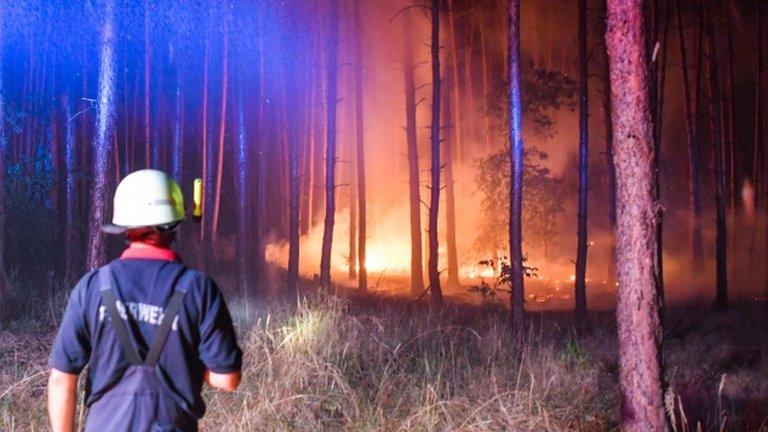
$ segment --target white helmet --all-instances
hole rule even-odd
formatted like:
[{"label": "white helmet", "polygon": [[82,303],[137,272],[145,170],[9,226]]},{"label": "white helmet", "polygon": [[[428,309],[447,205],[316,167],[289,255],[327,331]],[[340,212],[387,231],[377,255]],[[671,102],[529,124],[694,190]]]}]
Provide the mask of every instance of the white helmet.
[{"label": "white helmet", "polygon": [[185,218],[183,197],[180,187],[172,178],[162,171],[150,169],[145,169],[131,173],[120,182],[115,192],[112,224],[106,224],[102,228],[106,233],[120,234],[131,228],[161,226],[174,224]]}]

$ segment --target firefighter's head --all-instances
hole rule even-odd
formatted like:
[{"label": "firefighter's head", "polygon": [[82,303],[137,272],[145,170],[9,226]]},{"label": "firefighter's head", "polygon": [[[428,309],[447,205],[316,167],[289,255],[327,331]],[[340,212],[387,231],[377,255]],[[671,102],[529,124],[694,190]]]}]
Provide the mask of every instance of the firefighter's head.
[{"label": "firefighter's head", "polygon": [[185,215],[183,197],[180,187],[171,177],[159,170],[146,169],[134,172],[125,177],[119,184],[115,192],[112,224],[105,224],[102,228],[105,232],[113,234],[125,234],[128,241],[149,243],[159,246],[167,246],[173,239],[175,229],[183,219]]}]

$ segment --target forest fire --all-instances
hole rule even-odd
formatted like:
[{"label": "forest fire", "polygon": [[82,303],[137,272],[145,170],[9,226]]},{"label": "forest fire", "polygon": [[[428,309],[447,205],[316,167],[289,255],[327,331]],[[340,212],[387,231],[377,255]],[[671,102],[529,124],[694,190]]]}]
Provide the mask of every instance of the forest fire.
[{"label": "forest fire", "polygon": [[[392,430],[572,430],[646,432],[705,430],[768,431],[768,151],[766,0],[225,0],[0,0],[0,431],[55,430],[387,431]],[[160,398],[139,407],[143,396]],[[49,406],[39,403],[45,386]]]}]

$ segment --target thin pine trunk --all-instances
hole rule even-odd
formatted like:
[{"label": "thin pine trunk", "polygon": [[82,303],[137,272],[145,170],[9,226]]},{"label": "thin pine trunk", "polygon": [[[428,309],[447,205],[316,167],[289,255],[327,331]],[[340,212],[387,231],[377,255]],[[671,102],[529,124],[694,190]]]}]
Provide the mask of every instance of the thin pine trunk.
[{"label": "thin pine trunk", "polygon": [[289,239],[289,256],[287,272],[287,276],[288,284],[287,291],[289,295],[294,295],[298,292],[299,274],[299,250],[300,246],[299,241],[299,202],[300,198],[299,175],[299,147],[298,132],[295,125],[288,125],[290,137],[287,144],[288,148],[289,194],[288,193],[289,213],[288,235]]},{"label": "thin pine trunk", "polygon": [[585,324],[587,313],[586,282],[587,249],[588,245],[587,220],[588,214],[588,177],[589,135],[588,131],[589,119],[588,88],[588,62],[587,45],[588,41],[587,28],[587,0],[579,0],[579,27],[578,31],[579,43],[579,195],[577,236],[578,240],[575,281],[575,308],[577,322],[581,327]]},{"label": "thin pine trunk", "polygon": [[735,214],[737,195],[737,170],[738,165],[736,159],[736,139],[734,117],[736,92],[735,81],[734,46],[732,24],[732,19],[730,13],[726,13],[727,38],[728,48],[728,82],[727,86],[728,92],[728,104],[727,113],[724,113],[725,119],[727,142],[726,148],[728,153],[728,184],[727,193],[729,197],[730,210],[731,216]]},{"label": "thin pine trunk", "polygon": [[94,150],[93,163],[94,183],[90,213],[88,255],[88,270],[94,270],[104,263],[105,257],[103,234],[101,227],[105,220],[105,204],[107,200],[107,174],[111,145],[109,135],[113,126],[114,116],[114,88],[115,84],[114,63],[114,54],[115,34],[113,18],[114,6],[113,0],[109,0],[106,4],[105,16],[101,36],[101,50],[98,97],[96,116],[96,132],[93,142]]},{"label": "thin pine trunk", "polygon": [[617,177],[617,255],[619,291],[617,308],[622,426],[627,432],[664,432],[668,427],[663,400],[661,358],[661,326],[659,296],[656,278],[657,253],[656,242],[659,219],[656,191],[655,150],[649,89],[649,76],[642,5],[642,0],[608,0],[608,30],[606,36],[611,72],[615,162]]},{"label": "thin pine trunk", "polygon": [[[67,281],[73,280],[76,272],[76,254],[74,253],[78,245],[78,234],[79,230],[76,227],[77,207],[75,173],[77,160],[76,155],[75,124],[72,111],[71,104],[66,93],[61,100],[64,106],[66,120],[65,127],[65,200],[66,213],[65,218],[66,223],[65,232],[66,255],[65,262],[65,277]],[[0,170],[0,175],[4,174],[4,170]],[[2,101],[0,101],[0,110],[1,106]],[[0,134],[0,141],[2,137]]]},{"label": "thin pine trunk", "polygon": [[223,173],[224,169],[224,149],[226,129],[228,88],[228,81],[229,73],[228,68],[229,46],[229,38],[228,31],[229,17],[224,17],[223,42],[223,48],[222,55],[223,59],[222,70],[222,95],[220,113],[220,118],[218,142],[217,169],[217,173],[213,214],[212,231],[212,239],[216,239],[218,232],[220,215],[221,209]]},{"label": "thin pine trunk", "polygon": [[710,123],[715,156],[716,214],[716,293],[715,306],[720,310],[727,308],[728,302],[726,218],[726,204],[727,200],[725,186],[724,146],[722,132],[722,101],[718,69],[717,37],[713,10],[707,11],[709,73],[710,113]]},{"label": "thin pine trunk", "polygon": [[685,37],[680,8],[680,0],[675,0],[675,14],[678,33],[678,39],[681,61],[686,128],[686,133],[688,152],[689,184],[689,211],[691,234],[691,248],[693,256],[695,262],[699,262],[703,256],[702,243],[702,235],[700,219],[701,210],[700,193],[700,182],[698,170],[699,158],[698,154],[697,125],[691,92],[691,87],[689,75]]},{"label": "thin pine trunk", "polygon": [[364,85],[362,40],[363,34],[362,19],[359,1],[353,1],[353,4],[357,34],[355,45],[355,110],[356,116],[355,123],[356,127],[357,173],[358,211],[359,222],[358,227],[358,289],[367,290],[366,249],[367,231],[367,214],[365,160],[364,121],[363,89]]},{"label": "thin pine trunk", "polygon": [[182,82],[181,72],[179,68],[176,79],[175,112],[173,138],[172,161],[172,176],[178,182],[182,182],[182,162],[184,135],[184,100],[181,81]]},{"label": "thin pine trunk", "polygon": [[256,282],[262,283],[265,279],[266,220],[267,216],[266,199],[266,183],[267,179],[265,146],[266,142],[265,134],[266,130],[265,101],[266,97],[265,86],[264,36],[262,32],[263,24],[263,14],[259,14],[258,22],[259,26],[258,35],[258,51],[259,95],[257,109],[257,133],[258,141],[256,145],[256,167],[257,172],[255,201],[256,213],[256,226],[253,230],[253,243],[255,247],[254,256],[254,272]]},{"label": "thin pine trunk", "polygon": [[757,48],[756,82],[755,101],[754,137],[753,158],[752,182],[755,189],[755,205],[758,201],[758,197],[762,198],[761,193],[761,172],[764,149],[764,133],[763,128],[764,106],[764,73],[763,69],[764,59],[764,41],[763,28],[764,26],[763,1],[758,1]]},{"label": "thin pine trunk", "polygon": [[251,195],[249,190],[250,178],[249,144],[242,96],[238,97],[237,116],[237,181],[238,211],[237,259],[238,269],[238,292],[245,297],[248,293],[248,286],[250,279],[249,265],[251,261],[250,232],[250,226]]},{"label": "thin pine trunk", "polygon": [[324,229],[322,245],[320,271],[320,282],[322,287],[327,290],[331,287],[331,257],[334,225],[335,221],[335,175],[337,158],[336,153],[336,134],[338,75],[338,0],[331,0],[329,15],[329,38],[327,44],[327,98],[326,102],[327,114],[326,148],[325,187],[326,199]]},{"label": "thin pine trunk", "polygon": [[453,8],[453,3],[449,2],[448,18],[449,38],[451,44],[449,68],[451,72],[452,82],[445,92],[444,98],[445,112],[445,122],[452,132],[451,136],[444,140],[445,179],[446,231],[446,249],[448,261],[447,274],[448,272],[447,286],[453,288],[460,287],[458,257],[456,239],[455,185],[453,170],[454,163],[458,158],[453,156],[462,148],[462,118],[460,108],[460,81],[458,71],[458,55],[455,34],[455,21]]},{"label": "thin pine trunk", "polygon": [[406,17],[403,22],[406,39],[404,45],[404,71],[406,110],[406,136],[409,171],[410,232],[411,238],[411,292],[419,296],[424,290],[423,281],[421,215],[419,158],[416,125],[416,110],[415,67],[413,57],[413,46],[409,37],[410,33],[410,25]]},{"label": "thin pine trunk", "polygon": [[431,0],[431,47],[432,81],[433,92],[432,97],[431,134],[430,138],[431,154],[431,159],[430,178],[431,176],[429,215],[429,246],[428,269],[432,305],[442,305],[443,299],[440,283],[440,274],[438,266],[438,222],[440,191],[441,154],[440,147],[441,91],[440,48],[439,30],[440,26],[440,0]]},{"label": "thin pine trunk", "polygon": [[151,125],[150,88],[152,53],[152,49],[150,37],[150,4],[149,0],[145,0],[144,3],[144,126],[145,162],[145,168],[153,168],[151,144]]},{"label": "thin pine trunk", "polygon": [[[207,162],[210,158],[208,150],[208,97],[209,65],[210,48],[209,47],[209,36],[206,30],[205,37],[205,43],[203,65],[203,81],[201,132],[201,169],[203,177],[203,184],[206,191],[203,198],[203,212],[200,225],[200,237],[203,249],[203,255],[208,256],[207,250],[208,248],[207,241],[208,236],[207,233],[209,221],[208,214],[207,190],[210,189],[210,179],[208,175]],[[204,259],[203,266],[208,261]]]},{"label": "thin pine trunk", "polygon": [[509,77],[508,104],[510,165],[511,170],[509,227],[509,239],[511,276],[510,319],[517,342],[521,342],[525,337],[524,320],[524,275],[522,245],[523,161],[522,114],[520,51],[520,0],[508,0],[508,24],[509,28],[508,41],[508,56],[507,60]]},{"label": "thin pine trunk", "polygon": [[[5,267],[5,234],[6,206],[6,160],[9,144],[5,129],[5,102],[4,95],[5,89],[3,77],[3,57],[5,56],[0,55],[0,186],[0,217],[0,299],[2,299],[7,291],[8,287],[8,279]],[[5,8],[0,5],[0,52],[2,52],[4,46]]]}]

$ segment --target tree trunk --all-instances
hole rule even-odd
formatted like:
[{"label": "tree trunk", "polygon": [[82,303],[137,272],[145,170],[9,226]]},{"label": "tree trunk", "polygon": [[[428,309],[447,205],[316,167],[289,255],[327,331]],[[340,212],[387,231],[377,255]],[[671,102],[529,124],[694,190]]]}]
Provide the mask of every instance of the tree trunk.
[{"label": "tree trunk", "polygon": [[440,274],[438,266],[438,222],[440,191],[441,187],[440,182],[441,160],[440,150],[441,92],[440,47],[439,29],[440,25],[440,0],[431,0],[431,46],[432,80],[433,87],[432,100],[431,133],[430,139],[431,153],[431,163],[430,174],[431,178],[429,216],[429,246],[428,269],[432,305],[441,305],[443,301],[440,283]]},{"label": "tree trunk", "polygon": [[[653,0],[651,4],[651,15],[653,20],[652,29],[653,29],[651,43],[649,48],[656,56],[651,59],[653,65],[651,69],[651,92],[653,139],[655,148],[654,157],[654,168],[655,196],[656,202],[660,202],[661,196],[660,178],[659,173],[661,168],[660,163],[662,131],[664,94],[666,67],[666,57],[668,33],[668,19],[667,0],[664,0],[664,10],[659,19],[657,0]],[[663,313],[665,299],[664,290],[663,265],[663,208],[658,206],[658,224],[656,232],[656,261],[655,270],[658,298]],[[661,39],[659,35],[659,29],[663,29]],[[656,22],[661,21],[661,26]]]},{"label": "tree trunk", "polygon": [[[65,244],[67,245],[65,249],[66,256],[65,261],[65,277],[68,282],[73,280],[76,276],[76,256],[75,252],[79,244],[78,239],[78,230],[76,225],[77,211],[77,196],[75,176],[75,172],[77,160],[76,155],[75,124],[69,99],[65,92],[63,99],[66,120],[65,129],[65,163],[66,177],[65,195],[66,209]],[[0,166],[4,162],[2,153],[0,155]],[[5,170],[0,168],[0,175],[4,174]],[[0,143],[2,143],[3,136],[0,134]],[[0,99],[0,111],[2,108],[2,102]]]},{"label": "tree trunk", "polygon": [[405,37],[404,50],[404,71],[406,110],[406,136],[409,171],[410,234],[411,238],[411,292],[416,295],[420,295],[424,289],[423,283],[421,213],[420,188],[420,178],[418,148],[416,124],[416,110],[415,69],[413,57],[413,46],[410,37],[410,23],[406,16],[403,23]]},{"label": "tree trunk", "polygon": [[260,284],[266,280],[265,274],[266,224],[267,217],[266,198],[267,166],[265,149],[266,141],[264,137],[266,130],[265,101],[266,97],[265,84],[264,37],[263,32],[263,13],[260,13],[258,20],[259,28],[258,38],[259,50],[258,59],[259,77],[257,115],[257,134],[259,138],[256,144],[256,167],[257,172],[255,201],[256,213],[256,226],[253,230],[253,243],[255,248],[254,257],[254,267],[255,281]]},{"label": "tree trunk", "polygon": [[458,70],[457,51],[454,26],[455,22],[452,9],[452,2],[449,2],[449,38],[451,42],[450,61],[447,67],[451,73],[452,84],[446,88],[443,97],[444,120],[446,127],[453,131],[451,135],[443,140],[444,146],[445,187],[446,223],[446,249],[448,261],[447,274],[448,272],[447,286],[451,288],[460,288],[458,256],[456,241],[455,183],[453,172],[453,165],[457,159],[456,154],[461,146],[463,135],[461,131],[462,118],[460,112],[460,84]]},{"label": "tree trunk", "polygon": [[99,77],[99,85],[96,117],[96,133],[94,139],[93,171],[94,175],[89,228],[88,269],[92,270],[97,268],[105,262],[105,254],[102,227],[105,217],[105,204],[107,200],[107,173],[111,147],[109,136],[113,125],[114,113],[114,83],[115,79],[114,66],[114,54],[115,34],[113,20],[114,5],[113,0],[107,0],[104,21],[101,37],[101,53]]},{"label": "tree trunk", "polygon": [[610,208],[609,209],[609,222],[612,229],[616,228],[616,174],[614,164],[613,133],[613,127],[611,119],[611,86],[608,56],[606,47],[603,82],[603,106],[605,134],[605,148],[606,167],[608,174],[608,187]]},{"label": "tree trunk", "polygon": [[579,27],[578,31],[579,43],[579,188],[578,221],[577,235],[578,239],[575,281],[575,304],[576,320],[579,326],[584,326],[587,314],[586,281],[587,249],[588,245],[587,223],[588,199],[588,178],[589,134],[588,130],[589,120],[588,87],[587,17],[587,0],[579,0]]},{"label": "tree trunk", "polygon": [[209,222],[209,204],[208,200],[210,185],[210,179],[208,173],[208,161],[210,157],[208,149],[208,97],[209,65],[209,55],[210,50],[209,43],[209,38],[206,22],[205,43],[203,65],[203,81],[201,132],[201,167],[203,184],[205,189],[202,203],[203,209],[200,226],[200,238],[203,251],[202,267],[205,271],[207,264],[207,257],[209,253],[208,235],[207,234]]},{"label": "tree trunk", "polygon": [[336,148],[336,134],[338,71],[338,0],[331,0],[329,15],[329,38],[327,44],[327,98],[326,102],[327,114],[326,145],[325,190],[326,199],[324,229],[322,245],[320,271],[320,282],[322,287],[327,290],[331,287],[331,257],[334,225],[335,221],[335,194]]},{"label": "tree trunk", "polygon": [[172,177],[178,182],[183,182],[182,173],[182,162],[184,135],[184,100],[182,90],[182,82],[181,69],[179,68],[176,79],[175,116],[174,122],[173,141],[172,160],[171,164],[172,168]]},{"label": "tree trunk", "polygon": [[[289,222],[288,226],[289,248],[289,256],[287,272],[287,280],[288,284],[287,291],[289,295],[295,296],[298,291],[299,275],[299,205],[300,195],[299,180],[299,144],[297,126],[288,124],[290,138],[288,141],[288,155],[289,187],[288,201],[289,205]],[[296,113],[296,108],[292,112]]]},{"label": "tree trunk", "polygon": [[[6,159],[8,151],[8,139],[5,128],[5,102],[4,95],[5,89],[3,79],[3,57],[5,56],[0,55],[0,186],[0,217],[0,300],[3,299],[8,287],[8,279],[5,267],[5,232],[6,210]],[[0,52],[3,52],[4,42],[5,14],[4,7],[0,6]]]},{"label": "tree trunk", "polygon": [[301,157],[301,187],[300,218],[300,226],[299,230],[300,236],[304,236],[308,234],[311,227],[312,197],[313,164],[315,143],[314,138],[315,108],[313,104],[314,93],[317,87],[314,71],[310,75],[310,83],[306,98],[305,125],[305,134],[303,150]]},{"label": "tree trunk", "polygon": [[689,172],[689,210],[691,234],[691,245],[694,262],[700,262],[703,255],[702,246],[702,235],[700,219],[701,210],[700,191],[700,183],[698,169],[698,158],[697,126],[691,92],[685,41],[685,37],[680,8],[680,0],[675,0],[675,12],[681,61],[685,114]]},{"label": "tree trunk", "polygon": [[367,290],[366,249],[367,227],[366,188],[364,131],[364,112],[363,95],[364,85],[362,44],[363,30],[361,13],[359,1],[353,1],[354,14],[357,33],[355,40],[355,110],[356,116],[355,123],[356,127],[357,173],[358,213],[359,220],[358,227],[358,289]]},{"label": "tree trunk", "polygon": [[606,41],[609,53],[612,94],[615,164],[617,176],[617,257],[619,290],[617,312],[618,326],[622,427],[629,432],[666,431],[668,425],[664,410],[662,384],[660,311],[656,279],[657,252],[656,241],[659,222],[658,204],[656,198],[655,150],[649,93],[648,59],[645,47],[645,26],[643,21],[642,0],[608,0],[608,8]]},{"label": "tree trunk", "polygon": [[764,74],[763,70],[764,58],[764,41],[763,30],[764,26],[763,5],[764,2],[758,0],[757,49],[756,82],[754,136],[752,182],[755,189],[755,204],[757,204],[758,198],[762,199],[760,194],[761,188],[761,178],[760,173],[764,151],[764,133],[763,128],[764,106]]},{"label": "tree trunk", "polygon": [[722,132],[722,118],[721,114],[722,100],[718,72],[717,39],[713,9],[707,11],[709,74],[709,89],[711,101],[710,119],[712,138],[715,156],[716,210],[716,297],[715,304],[718,309],[725,309],[728,305],[727,258],[726,219],[726,212],[727,198],[725,192],[725,181],[724,148]]},{"label": "tree trunk", "polygon": [[251,195],[249,190],[250,178],[249,172],[250,168],[248,135],[246,127],[245,112],[241,93],[237,108],[237,168],[238,221],[237,250],[238,278],[238,293],[247,297],[250,278],[249,266],[251,259],[250,235]]},{"label": "tree trunk", "polygon": [[151,142],[151,129],[150,82],[151,72],[152,50],[150,36],[150,0],[145,0],[144,3],[144,90],[144,120],[145,168],[153,168]]},{"label": "tree trunk", "polygon": [[511,278],[510,316],[516,341],[521,342],[525,337],[524,320],[524,275],[522,245],[523,165],[522,114],[521,87],[520,48],[520,0],[509,0],[508,19],[509,32],[508,37],[508,67],[509,79],[508,102],[510,164],[511,168],[509,230],[509,235]]},{"label": "tree trunk", "polygon": [[[731,216],[735,214],[737,195],[737,177],[736,173],[737,169],[736,153],[735,149],[737,140],[735,132],[734,116],[736,92],[735,82],[734,45],[731,13],[726,12],[726,20],[728,51],[728,82],[727,86],[728,92],[728,106],[727,111],[724,115],[725,136],[727,137],[727,144],[726,146],[728,158],[727,165],[727,173],[728,185],[727,190],[730,212]],[[736,227],[732,221],[732,224],[732,230]],[[729,241],[733,242],[732,237]]]},{"label": "tree trunk", "polygon": [[222,55],[223,59],[222,72],[222,94],[220,114],[220,120],[218,142],[217,169],[217,174],[215,192],[215,200],[213,212],[212,233],[212,239],[216,239],[218,232],[221,205],[222,185],[224,166],[224,149],[226,128],[227,108],[228,82],[228,75],[229,39],[228,32],[229,16],[224,17],[223,42],[223,48]]}]

